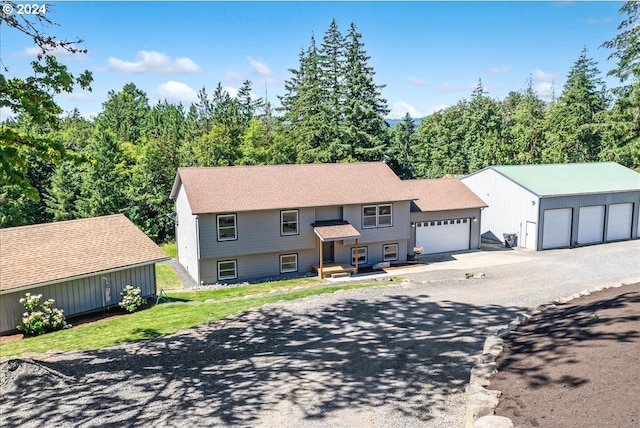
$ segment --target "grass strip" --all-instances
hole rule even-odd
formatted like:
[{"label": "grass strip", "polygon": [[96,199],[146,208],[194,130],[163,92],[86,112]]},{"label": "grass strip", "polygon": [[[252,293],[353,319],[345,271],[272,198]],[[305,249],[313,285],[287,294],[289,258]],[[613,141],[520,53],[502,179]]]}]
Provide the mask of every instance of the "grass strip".
[{"label": "grass strip", "polygon": [[308,287],[321,284],[325,282],[317,278],[297,278],[294,279],[243,285],[234,287],[227,287],[209,290],[202,290],[181,292],[177,293],[167,292],[168,297],[177,301],[195,301],[204,302],[210,300],[219,300],[246,296],[275,291],[284,291],[299,287]]},{"label": "grass strip", "polygon": [[64,351],[75,351],[99,349],[124,343],[155,338],[172,334],[182,329],[190,328],[207,322],[216,321],[231,315],[238,314],[252,308],[279,301],[290,301],[310,296],[331,293],[337,291],[380,286],[385,284],[375,283],[355,284],[334,285],[318,288],[311,288],[282,294],[215,303],[203,303],[196,301],[188,304],[180,303],[161,304],[139,312],[116,318],[108,319],[87,325],[11,342],[0,344],[0,356],[14,356],[26,353],[43,353],[51,350]]},{"label": "grass strip", "polygon": [[171,266],[171,265],[163,263],[157,263],[156,266],[156,285],[158,290],[164,289],[165,290],[170,290],[183,289],[184,286],[179,278]]}]

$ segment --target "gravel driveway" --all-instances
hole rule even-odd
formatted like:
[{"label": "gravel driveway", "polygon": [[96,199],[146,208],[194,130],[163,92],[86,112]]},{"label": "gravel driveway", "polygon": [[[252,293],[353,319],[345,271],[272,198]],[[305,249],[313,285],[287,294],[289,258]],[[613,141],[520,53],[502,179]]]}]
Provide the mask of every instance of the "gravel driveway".
[{"label": "gravel driveway", "polygon": [[[431,265],[420,271],[397,271],[393,274],[411,280],[399,285],[349,291],[264,306],[231,319],[200,326],[168,337],[88,352],[49,354],[38,357],[38,361],[14,360],[0,365],[0,419],[3,427],[80,426],[152,426],[349,427],[449,427],[464,426],[464,390],[475,355],[481,352],[485,336],[511,320],[518,311],[587,289],[640,279],[640,240],[567,250],[536,252],[519,250],[469,253],[449,258],[438,256],[430,259]],[[466,273],[485,274],[468,279]]]}]

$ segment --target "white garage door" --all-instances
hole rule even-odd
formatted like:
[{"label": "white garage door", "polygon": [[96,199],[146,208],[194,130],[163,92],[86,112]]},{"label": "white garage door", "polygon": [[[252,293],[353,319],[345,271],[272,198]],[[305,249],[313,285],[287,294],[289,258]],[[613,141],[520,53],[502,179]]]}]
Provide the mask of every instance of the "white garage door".
[{"label": "white garage door", "polygon": [[465,250],[469,250],[470,236],[470,219],[467,218],[463,219],[453,219],[437,221],[421,222],[416,223],[416,246],[423,246],[423,254]]},{"label": "white garage door", "polygon": [[543,236],[542,248],[545,249],[569,247],[571,239],[572,209],[570,208],[564,208],[560,209],[552,209],[544,211]]},{"label": "white garage door", "polygon": [[613,204],[609,205],[609,209],[607,225],[607,241],[612,241],[630,239],[631,235],[631,229],[633,205],[632,203],[625,203],[621,204]]},{"label": "white garage door", "polygon": [[595,206],[580,207],[579,211],[578,228],[578,242],[581,244],[601,243],[603,241],[604,225],[604,215],[605,209],[604,205]]}]

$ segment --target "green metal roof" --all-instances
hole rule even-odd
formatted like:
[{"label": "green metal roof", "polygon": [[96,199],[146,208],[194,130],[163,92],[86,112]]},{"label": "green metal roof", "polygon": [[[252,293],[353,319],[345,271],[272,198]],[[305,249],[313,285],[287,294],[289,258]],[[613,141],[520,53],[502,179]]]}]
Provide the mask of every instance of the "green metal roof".
[{"label": "green metal roof", "polygon": [[489,167],[531,191],[539,196],[547,196],[632,191],[640,191],[640,173],[634,171],[614,162],[603,162],[601,163],[552,164],[507,166],[495,166]]}]

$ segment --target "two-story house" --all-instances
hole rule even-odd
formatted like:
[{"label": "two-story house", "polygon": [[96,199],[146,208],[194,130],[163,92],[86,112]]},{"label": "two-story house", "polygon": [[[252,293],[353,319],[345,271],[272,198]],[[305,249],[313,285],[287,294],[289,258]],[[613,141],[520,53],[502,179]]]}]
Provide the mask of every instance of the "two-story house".
[{"label": "two-story house", "polygon": [[406,262],[410,236],[410,205],[414,198],[409,189],[384,162],[370,163],[309,164],[202,168],[179,168],[171,193],[176,209],[176,237],[179,261],[198,283],[231,282],[244,279],[316,270],[323,276],[332,267],[349,269],[385,261]]}]

